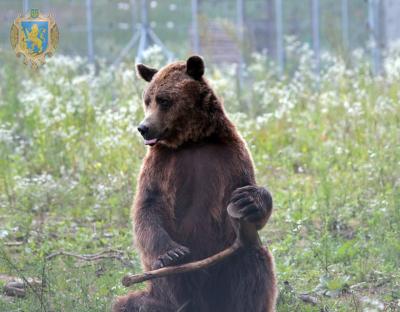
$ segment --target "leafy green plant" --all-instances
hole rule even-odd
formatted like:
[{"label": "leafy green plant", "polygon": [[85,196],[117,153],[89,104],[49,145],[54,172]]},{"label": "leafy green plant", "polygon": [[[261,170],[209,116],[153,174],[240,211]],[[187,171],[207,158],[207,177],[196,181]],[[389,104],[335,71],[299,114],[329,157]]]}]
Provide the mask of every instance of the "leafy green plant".
[{"label": "leafy green plant", "polygon": [[[320,78],[314,75],[311,50],[296,42],[289,42],[290,53],[298,53],[299,60],[291,76],[277,77],[275,70],[264,55],[254,55],[244,71],[246,82],[239,97],[235,68],[208,67],[207,74],[217,93],[224,98],[225,108],[243,135],[253,155],[258,182],[270,189],[274,197],[275,209],[270,221],[261,233],[262,240],[274,254],[281,293],[277,311],[362,311],[362,307],[396,307],[398,300],[400,253],[400,150],[399,139],[400,117],[397,52],[393,50],[387,59],[385,76],[372,77],[362,53],[357,52],[352,56],[353,68],[346,68],[342,60],[328,55],[323,56]],[[99,62],[97,72],[80,57],[55,56],[35,75],[11,58],[0,71],[0,276],[38,277],[46,282],[39,296],[30,291],[24,299],[0,297],[0,311],[108,311],[114,297],[128,292],[120,283],[120,278],[129,271],[140,271],[140,260],[132,241],[129,213],[138,173],[145,149],[135,127],[142,118],[141,93],[144,85],[136,78],[133,65],[128,63],[112,69],[104,62]],[[48,255],[62,250],[78,254],[95,254],[110,249],[119,250],[122,259],[108,258],[90,262],[66,256],[45,260]],[[150,65],[158,67],[163,61],[154,49],[148,53]],[[316,305],[304,301],[298,296],[304,293],[316,295]]]}]

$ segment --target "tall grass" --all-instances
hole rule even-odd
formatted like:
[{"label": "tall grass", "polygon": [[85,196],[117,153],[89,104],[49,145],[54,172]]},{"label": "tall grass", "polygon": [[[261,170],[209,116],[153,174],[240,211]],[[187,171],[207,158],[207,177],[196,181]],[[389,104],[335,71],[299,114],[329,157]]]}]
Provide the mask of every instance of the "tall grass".
[{"label": "tall grass", "polygon": [[[309,49],[293,41],[287,52],[295,62],[290,63],[291,76],[279,78],[266,56],[254,55],[244,71],[245,86],[239,94],[235,67],[209,67],[206,75],[224,101],[226,110],[235,122],[248,143],[254,158],[259,184],[267,186],[274,195],[275,209],[272,218],[261,234],[275,256],[280,289],[278,311],[398,311],[400,304],[400,91],[399,83],[400,73],[398,53],[392,50],[386,60],[386,75],[373,77],[361,51],[354,53],[350,67],[332,56],[324,55],[322,73],[316,75]],[[0,52],[6,61],[0,71],[0,275],[39,277],[47,282],[41,291],[30,291],[25,299],[0,297],[0,311],[108,311],[113,297],[126,292],[120,284],[120,277],[127,272],[140,270],[139,259],[132,242],[129,214],[136,178],[145,149],[135,129],[142,116],[141,95],[144,86],[135,76],[133,65],[128,63],[112,69],[100,61],[96,69],[82,59],[60,56],[54,57],[35,74],[12,59],[10,55]],[[62,256],[46,261],[46,255],[62,250],[83,254],[99,252],[110,248],[123,251],[123,261],[109,259],[89,263]],[[163,62],[156,51],[148,51],[148,63],[157,67]],[[303,302],[299,297],[304,292],[318,299],[316,305]],[[15,246],[9,242],[22,242]]]}]

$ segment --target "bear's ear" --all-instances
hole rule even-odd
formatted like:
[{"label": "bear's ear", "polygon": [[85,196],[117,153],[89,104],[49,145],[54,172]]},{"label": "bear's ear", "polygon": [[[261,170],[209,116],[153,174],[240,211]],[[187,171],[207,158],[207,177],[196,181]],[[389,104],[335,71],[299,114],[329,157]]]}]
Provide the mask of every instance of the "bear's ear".
[{"label": "bear's ear", "polygon": [[145,66],[147,65],[141,64],[137,64],[136,67],[136,69],[138,76],[148,82],[150,82],[155,74],[159,71],[158,70]]},{"label": "bear's ear", "polygon": [[205,69],[204,61],[203,60],[200,56],[195,55],[188,58],[186,64],[186,68],[187,74],[197,80],[201,78],[203,76]]}]

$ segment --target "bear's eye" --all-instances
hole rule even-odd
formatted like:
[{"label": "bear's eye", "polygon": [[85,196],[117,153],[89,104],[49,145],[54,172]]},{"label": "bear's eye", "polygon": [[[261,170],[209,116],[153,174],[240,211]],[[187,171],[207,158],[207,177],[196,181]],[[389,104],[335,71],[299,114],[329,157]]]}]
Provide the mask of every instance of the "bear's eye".
[{"label": "bear's eye", "polygon": [[156,98],[157,104],[161,107],[159,108],[166,109],[167,109],[172,106],[172,101],[169,99],[162,97],[158,97]]},{"label": "bear's eye", "polygon": [[150,105],[151,99],[148,97],[146,97],[144,101],[146,107]]}]

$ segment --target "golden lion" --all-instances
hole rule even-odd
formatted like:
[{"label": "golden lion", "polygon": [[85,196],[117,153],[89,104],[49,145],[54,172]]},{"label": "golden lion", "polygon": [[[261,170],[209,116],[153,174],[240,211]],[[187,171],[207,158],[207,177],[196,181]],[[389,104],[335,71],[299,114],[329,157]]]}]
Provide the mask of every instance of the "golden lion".
[{"label": "golden lion", "polygon": [[[23,39],[25,48],[29,50],[30,50],[31,53],[41,53],[43,49],[42,47],[43,43],[43,37],[45,30],[43,30],[39,35],[39,28],[37,24],[33,24],[32,27],[31,31],[25,32],[25,36]],[[31,48],[28,48],[26,41],[31,41],[32,45]],[[38,51],[39,52],[34,52],[35,47],[37,47]]]}]

